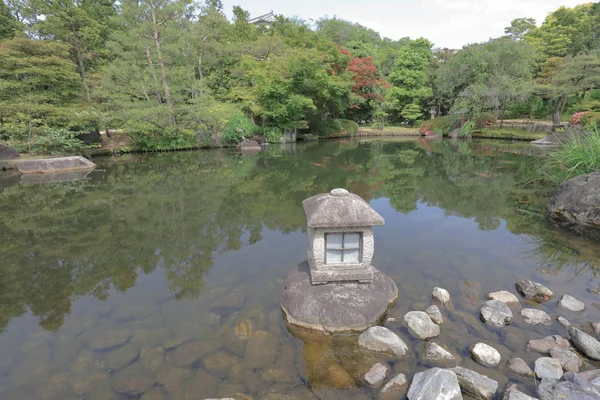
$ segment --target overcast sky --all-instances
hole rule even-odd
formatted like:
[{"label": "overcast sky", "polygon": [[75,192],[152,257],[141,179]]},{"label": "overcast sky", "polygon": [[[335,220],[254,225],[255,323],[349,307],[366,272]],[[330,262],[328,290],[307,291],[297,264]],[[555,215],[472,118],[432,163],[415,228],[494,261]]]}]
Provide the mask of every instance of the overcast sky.
[{"label": "overcast sky", "polygon": [[424,37],[434,42],[435,47],[461,48],[465,44],[484,41],[503,35],[504,29],[513,19],[521,17],[533,17],[540,24],[548,14],[561,6],[570,7],[588,2],[580,0],[392,0],[227,0],[223,0],[225,10],[230,17],[233,5],[239,5],[251,13],[252,18],[272,11],[289,17],[297,16],[303,19],[317,19],[326,15],[333,16],[362,24],[379,32],[382,36],[397,39],[408,36],[412,38]]}]

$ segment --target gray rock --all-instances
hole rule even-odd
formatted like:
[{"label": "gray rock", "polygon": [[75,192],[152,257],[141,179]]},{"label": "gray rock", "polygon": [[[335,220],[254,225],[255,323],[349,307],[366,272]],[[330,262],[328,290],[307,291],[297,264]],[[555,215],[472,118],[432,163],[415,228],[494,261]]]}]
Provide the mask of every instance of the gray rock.
[{"label": "gray rock", "polygon": [[519,358],[511,358],[507,363],[507,368],[514,373],[520,376],[525,377],[533,377],[534,373],[528,365],[523,359]]},{"label": "gray rock", "polygon": [[542,381],[538,387],[538,394],[541,400],[575,399],[578,400],[596,400],[600,399],[600,393],[585,377],[580,374],[575,374],[567,371],[563,376],[562,380],[544,379]]},{"label": "gray rock", "polygon": [[359,346],[363,347],[369,350],[390,353],[399,356],[404,356],[407,354],[408,348],[404,341],[393,332],[387,328],[379,326],[375,326],[368,329],[359,336],[358,342]]},{"label": "gray rock", "polygon": [[67,157],[62,157],[42,159],[24,160],[15,161],[14,163],[16,168],[23,174],[52,173],[79,170],[93,170],[97,165],[81,156],[71,156]]},{"label": "gray rock", "polygon": [[595,288],[587,288],[586,291],[592,294],[596,295],[600,295],[600,285],[599,285]]},{"label": "gray rock", "polygon": [[590,324],[594,332],[594,334],[599,335],[600,335],[600,322],[592,322]]},{"label": "gray rock", "polygon": [[451,299],[449,292],[446,289],[438,287],[434,287],[432,295],[433,299],[440,303],[442,305],[446,305],[450,303]]},{"label": "gray rock", "polygon": [[456,367],[451,369],[456,375],[460,386],[463,392],[467,393],[478,399],[482,399],[489,400],[493,398],[498,388],[498,382],[476,372],[462,367]]},{"label": "gray rock", "polygon": [[544,311],[530,308],[525,308],[520,311],[521,315],[523,316],[524,320],[527,324],[534,325],[548,325],[548,326],[552,324],[552,320],[550,316]]},{"label": "gray rock", "polygon": [[501,400],[538,400],[535,398],[525,394],[518,390],[518,389],[517,385],[513,384],[506,390]]},{"label": "gray rock", "polygon": [[488,293],[485,297],[489,300],[494,300],[501,301],[508,304],[520,304],[520,303],[517,297],[513,294],[507,291],[499,291],[497,292]]},{"label": "gray rock", "polygon": [[379,363],[372,365],[369,371],[366,372],[363,377],[364,381],[371,387],[377,387],[381,386],[390,373],[390,369],[389,366]]},{"label": "gray rock", "polygon": [[548,336],[542,339],[537,339],[531,340],[527,342],[527,349],[533,351],[544,354],[550,354],[551,349],[558,346],[567,350],[570,346],[569,341],[557,335],[551,335],[553,336]]},{"label": "gray rock", "polygon": [[131,366],[118,372],[112,376],[111,385],[113,390],[118,393],[129,396],[140,396],[145,392],[151,389],[156,383],[155,379],[139,369],[138,369]]},{"label": "gray rock", "polygon": [[566,318],[565,318],[561,316],[558,317],[557,318],[557,322],[562,326],[565,328],[567,328],[572,325],[570,323]]},{"label": "gray rock", "polygon": [[596,390],[600,391],[600,369],[594,369],[596,370],[591,370],[579,373],[578,375],[584,378],[593,385],[596,389]]},{"label": "gray rock", "polygon": [[100,330],[86,331],[77,338],[90,349],[96,351],[104,351],[118,347],[119,347],[127,343],[131,337],[131,332],[119,329],[115,330]]},{"label": "gray rock", "polygon": [[585,304],[582,302],[571,296],[567,294],[564,294],[561,298],[558,303],[559,306],[565,309],[575,312],[581,312],[585,310]]},{"label": "gray rock", "polygon": [[564,371],[577,373],[582,365],[582,360],[574,353],[566,349],[559,347],[555,347],[551,349],[550,354],[552,358],[559,360],[562,367]]},{"label": "gray rock", "polygon": [[240,143],[239,147],[244,150],[256,150],[260,151],[262,149],[261,148],[258,142],[254,140],[246,139]]},{"label": "gray rock", "polygon": [[330,333],[341,332],[361,332],[383,320],[389,308],[397,300],[398,290],[393,280],[373,267],[374,276],[373,281],[369,283],[339,282],[330,283],[326,285],[312,285],[308,269],[308,263],[304,262],[292,269],[288,276],[283,290],[281,306],[288,324],[313,330]]},{"label": "gray rock", "polygon": [[434,337],[439,336],[440,332],[440,327],[434,323],[431,319],[425,312],[417,311],[412,311],[405,314],[404,319],[408,327],[410,334],[415,338],[425,340]]},{"label": "gray rock", "polygon": [[590,358],[594,360],[600,360],[600,342],[591,336],[576,328],[572,326],[568,330],[569,334],[574,345],[579,350],[585,355]]},{"label": "gray rock", "polygon": [[432,305],[426,309],[425,312],[431,319],[435,324],[439,325],[443,324],[443,317],[439,309],[436,305]]},{"label": "gray rock", "polygon": [[397,393],[399,394],[403,392],[407,389],[408,385],[408,380],[404,374],[400,373],[391,379],[385,384],[380,393],[385,394],[393,394]]},{"label": "gray rock", "polygon": [[415,374],[409,389],[407,396],[409,400],[431,400],[435,399],[446,400],[462,400],[461,390],[458,381],[457,375],[452,371],[439,368],[433,368],[428,370],[421,372]]},{"label": "gray rock", "polygon": [[549,300],[554,297],[554,293],[545,286],[539,283],[534,282],[530,280],[523,280],[516,282],[515,286],[517,291],[526,299],[535,301],[541,303]]},{"label": "gray rock", "polygon": [[219,315],[227,315],[231,313],[240,309],[244,303],[246,298],[246,293],[242,290],[233,290],[226,295],[218,298],[211,304],[211,310]]},{"label": "gray rock", "polygon": [[106,358],[105,363],[106,367],[111,371],[118,370],[127,366],[133,362],[137,359],[140,353],[140,349],[137,345],[129,344],[122,347],[113,350],[109,352]]},{"label": "gray rock", "polygon": [[218,344],[214,341],[189,341],[191,342],[186,342],[180,345],[170,353],[170,357],[175,365],[183,367],[191,367],[198,361],[205,356],[218,349]]},{"label": "gray rock", "polygon": [[11,160],[19,157],[19,153],[11,147],[3,145],[0,145],[0,160]]},{"label": "gray rock", "polygon": [[454,361],[455,357],[449,352],[437,344],[433,342],[427,342],[425,345],[425,351],[426,349],[425,355],[426,359],[436,361]]},{"label": "gray rock", "polygon": [[501,360],[501,356],[499,352],[494,348],[484,343],[477,343],[471,347],[470,352],[473,359],[480,364],[489,367],[495,367],[499,364]]},{"label": "gray rock", "polygon": [[570,228],[584,227],[591,228],[600,228],[600,172],[595,172],[577,177],[562,182],[555,191],[548,203],[548,208],[551,218],[557,222],[561,227]]},{"label": "gray rock", "polygon": [[563,370],[560,361],[556,359],[548,357],[541,357],[536,360],[534,370],[536,376],[540,379],[560,379],[563,374]]},{"label": "gray rock", "polygon": [[480,313],[481,318],[486,324],[496,328],[501,328],[508,324],[512,321],[513,317],[512,312],[505,302],[495,300],[491,300],[484,302],[481,308]]}]

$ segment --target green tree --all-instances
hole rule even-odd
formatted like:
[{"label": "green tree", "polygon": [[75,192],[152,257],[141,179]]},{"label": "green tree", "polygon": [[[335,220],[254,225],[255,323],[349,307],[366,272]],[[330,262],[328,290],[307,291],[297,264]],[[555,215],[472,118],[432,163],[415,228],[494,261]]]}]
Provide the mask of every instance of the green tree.
[{"label": "green tree", "polygon": [[46,18],[36,23],[41,35],[69,44],[70,48],[70,53],[80,75],[88,103],[92,102],[91,91],[91,86],[89,82],[88,73],[89,68],[98,64],[102,56],[106,56],[104,51],[106,42],[114,26],[111,19],[115,14],[114,0],[49,0],[41,2],[40,8]]},{"label": "green tree", "polygon": [[535,51],[527,43],[515,41],[508,38],[499,38],[483,43],[466,46],[447,62],[443,63],[440,67],[437,76],[436,84],[441,95],[453,100],[452,107],[454,111],[471,115],[475,115],[484,111],[499,110],[503,116],[509,103],[526,96],[533,79],[536,63]]},{"label": "green tree", "polygon": [[17,33],[19,29],[19,25],[18,21],[11,11],[8,5],[4,1],[0,1],[0,40],[4,40],[13,38]]},{"label": "green tree", "polygon": [[517,18],[512,21],[510,26],[505,28],[505,34],[515,40],[523,40],[526,34],[532,30],[536,28],[536,20],[532,18]]},{"label": "green tree", "polygon": [[[401,115],[403,111],[407,115],[415,116],[415,104],[423,109],[427,100],[432,97],[432,89],[429,85],[429,75],[433,57],[431,49],[433,44],[426,39],[420,38],[407,44],[400,49],[394,63],[394,68],[387,80],[393,85],[388,91],[387,99],[395,113],[397,121]],[[403,110],[408,107],[406,111]]]}]

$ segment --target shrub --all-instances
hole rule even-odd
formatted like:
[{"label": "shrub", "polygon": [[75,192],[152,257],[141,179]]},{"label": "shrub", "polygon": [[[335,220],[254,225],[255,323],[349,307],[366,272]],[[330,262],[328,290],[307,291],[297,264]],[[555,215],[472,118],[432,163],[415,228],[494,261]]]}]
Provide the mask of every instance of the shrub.
[{"label": "shrub", "polygon": [[585,133],[574,131],[562,142],[560,147],[555,152],[550,153],[544,165],[542,166],[541,171],[545,177],[558,182],[577,176],[600,170],[600,128],[597,126],[591,129],[586,129]]},{"label": "shrub", "polygon": [[480,129],[492,125],[496,123],[498,119],[498,115],[495,113],[480,113],[477,117],[474,124],[471,128],[476,127],[474,128]]},{"label": "shrub", "polygon": [[462,115],[455,114],[451,115],[448,115],[425,121],[419,127],[427,129],[430,131],[435,132],[442,134],[447,134],[454,129],[460,127],[462,123],[463,117]]},{"label": "shrub", "polygon": [[355,122],[351,120],[341,119],[337,120],[339,121],[341,127],[341,131],[345,132],[347,135],[352,136],[356,135],[356,134],[358,130],[358,124]]},{"label": "shrub", "polygon": [[600,112],[585,112],[580,118],[580,124],[585,127],[590,129],[591,130],[595,128],[596,127],[600,128]]},{"label": "shrub", "polygon": [[265,137],[266,137],[269,143],[277,143],[283,135],[284,131],[282,128],[270,126],[265,126],[260,129],[261,134]]},{"label": "shrub", "polygon": [[242,113],[236,113],[230,118],[225,127],[223,132],[225,141],[230,144],[235,143],[241,142],[244,138],[252,136],[257,130],[257,127],[247,116]]},{"label": "shrub", "polygon": [[308,133],[315,134],[319,136],[333,136],[337,135],[342,131],[341,124],[340,120],[329,118],[323,119],[318,119],[311,121]]},{"label": "shrub", "polygon": [[579,112],[572,115],[569,120],[569,124],[572,125],[580,125],[581,123],[581,119],[585,112]]}]

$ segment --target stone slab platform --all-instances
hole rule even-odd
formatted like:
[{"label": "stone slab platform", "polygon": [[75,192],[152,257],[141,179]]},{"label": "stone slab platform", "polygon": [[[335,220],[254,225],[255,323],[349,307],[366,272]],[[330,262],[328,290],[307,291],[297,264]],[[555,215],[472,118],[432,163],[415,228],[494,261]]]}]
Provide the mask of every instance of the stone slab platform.
[{"label": "stone slab platform", "polygon": [[291,270],[287,278],[282,294],[281,306],[287,323],[293,327],[297,327],[319,332],[332,333],[361,332],[374,325],[380,324],[388,311],[395,303],[398,297],[398,288],[392,279],[373,267],[374,279],[369,283],[347,282],[335,282],[322,285],[311,285],[308,262],[303,262]]},{"label": "stone slab platform", "polygon": [[21,159],[13,160],[10,162],[12,167],[16,169],[23,174],[40,174],[84,170],[93,170],[97,165],[81,156],[71,156],[69,157],[63,157],[25,160]]}]

